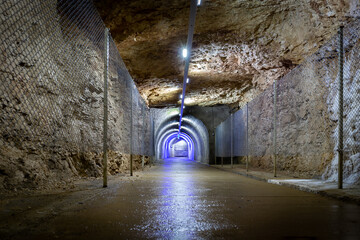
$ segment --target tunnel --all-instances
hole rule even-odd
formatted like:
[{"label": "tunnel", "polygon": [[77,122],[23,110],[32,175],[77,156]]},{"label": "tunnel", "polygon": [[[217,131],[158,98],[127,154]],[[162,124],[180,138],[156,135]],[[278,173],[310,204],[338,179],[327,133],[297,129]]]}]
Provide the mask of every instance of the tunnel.
[{"label": "tunnel", "polygon": [[175,148],[180,148],[181,145],[176,145],[176,143],[184,144],[181,146],[186,146],[186,153],[184,157],[198,162],[209,163],[209,135],[206,127],[202,121],[190,115],[186,115],[182,120],[182,124],[180,134],[179,129],[178,117],[179,111],[172,111],[166,112],[159,122],[157,128],[154,133],[155,143],[155,155],[157,160],[163,160],[170,157],[175,157]]},{"label": "tunnel", "polygon": [[280,240],[360,239],[360,0],[239,0],[235,1],[213,0],[0,0],[0,240],[45,239],[165,239],[174,240],[201,239],[271,239]]},{"label": "tunnel", "polygon": [[185,134],[183,133],[177,134],[179,133],[173,133],[169,135],[168,135],[165,140],[163,146],[163,159],[171,158],[180,157],[186,158],[192,160],[194,159],[194,144],[191,138]]}]

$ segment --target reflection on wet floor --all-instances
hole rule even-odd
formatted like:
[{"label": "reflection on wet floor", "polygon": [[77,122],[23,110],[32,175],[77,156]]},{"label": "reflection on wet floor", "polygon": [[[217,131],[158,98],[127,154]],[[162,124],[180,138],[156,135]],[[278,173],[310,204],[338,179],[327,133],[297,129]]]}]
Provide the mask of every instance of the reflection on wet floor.
[{"label": "reflection on wet floor", "polygon": [[[0,239],[114,239],[327,239],[360,239],[360,206],[330,199],[289,188],[266,183],[223,171],[182,158],[165,159],[162,164],[151,168],[139,177],[115,180],[106,189],[100,188],[84,192],[77,192],[63,196],[57,200],[52,197],[52,204],[40,199],[39,206],[43,205],[42,213],[29,214],[21,221],[15,218],[11,220],[22,225],[21,232],[16,225],[11,224],[6,229],[0,229]],[[1,230],[11,237],[2,238]]]},{"label": "reflection on wet floor", "polygon": [[[347,209],[346,204],[295,190],[271,185],[241,177],[236,175],[215,170],[187,159],[173,158],[165,160],[159,171],[155,196],[149,197],[143,202],[147,207],[141,223],[137,225],[136,229],[143,232],[143,237],[154,239],[231,239],[241,237],[248,239],[257,239],[261,238],[274,239],[336,239],[344,233],[340,230],[346,225],[347,234],[352,237],[358,237],[360,232],[353,223],[344,224],[351,218],[355,217],[355,223],[359,222],[359,206],[352,205]],[[334,210],[333,205],[341,205],[340,213]],[[338,221],[343,221],[337,225]]]},{"label": "reflection on wet floor", "polygon": [[199,188],[199,185],[194,178],[194,170],[190,165],[195,164],[191,160],[184,158],[169,158],[164,161],[163,170],[163,175],[161,181],[161,186],[159,189],[159,195],[156,199],[152,199],[144,203],[148,206],[155,206],[150,210],[150,218],[139,228],[145,231],[149,230],[153,233],[151,237],[166,239],[196,239],[197,233],[202,232],[227,228],[224,219],[220,222],[212,217],[212,209],[219,207],[221,204],[212,198],[206,199],[204,193],[210,189]]}]

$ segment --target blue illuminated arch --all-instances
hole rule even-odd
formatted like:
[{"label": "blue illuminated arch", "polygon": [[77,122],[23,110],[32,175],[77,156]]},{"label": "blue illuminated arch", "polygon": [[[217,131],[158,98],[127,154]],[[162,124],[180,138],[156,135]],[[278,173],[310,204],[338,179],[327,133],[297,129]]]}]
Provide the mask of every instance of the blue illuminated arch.
[{"label": "blue illuminated arch", "polygon": [[[190,115],[186,115],[183,119],[181,129],[182,136],[188,144],[188,150],[191,145],[191,159],[199,162],[208,163],[209,159],[209,140],[208,131],[205,125],[198,119]],[[179,123],[178,116],[173,113],[175,112],[170,112],[168,116],[166,116],[158,123],[154,134],[154,138],[155,156],[157,160],[161,161],[167,157],[169,147],[173,142],[175,137],[177,137]]]},{"label": "blue illuminated arch", "polygon": [[169,157],[169,149],[171,145],[172,142],[177,139],[181,139],[185,141],[187,143],[188,147],[188,158],[192,160],[194,160],[194,143],[190,136],[185,133],[181,132],[178,137],[178,132],[175,132],[175,131],[167,135],[163,141],[162,152],[163,156],[163,159],[165,159]]}]

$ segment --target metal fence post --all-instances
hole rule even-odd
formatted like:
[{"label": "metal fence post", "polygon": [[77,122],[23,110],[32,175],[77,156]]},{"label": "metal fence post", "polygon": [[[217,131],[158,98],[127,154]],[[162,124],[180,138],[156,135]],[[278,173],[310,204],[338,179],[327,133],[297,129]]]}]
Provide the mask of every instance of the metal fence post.
[{"label": "metal fence post", "polygon": [[246,122],[247,120],[246,125],[247,125],[246,136],[246,147],[247,151],[246,164],[246,171],[248,172],[249,155],[249,146],[248,135],[249,137],[248,133],[249,129],[248,124],[249,120],[248,122],[248,102],[246,105]]},{"label": "metal fence post", "polygon": [[338,117],[339,121],[338,136],[338,189],[342,189],[343,187],[343,151],[344,153],[343,146],[343,60],[344,62],[343,55],[343,26],[340,26],[339,33],[339,86],[339,108]]},{"label": "metal fence post", "polygon": [[277,101],[277,82],[275,79],[274,84],[274,119],[273,126],[274,130],[273,143],[273,155],[274,161],[273,159],[274,170],[273,168],[274,173],[274,177],[276,177],[277,173],[276,174],[277,154],[277,133],[276,129],[277,115],[277,107],[276,109]]},{"label": "metal fence post", "polygon": [[155,144],[155,130],[154,126],[155,128],[154,121],[154,114],[150,109],[150,113],[151,129],[152,147],[151,145],[152,149],[152,158],[150,158],[149,163],[149,167],[151,167],[151,164],[156,161],[156,157]]},{"label": "metal fence post", "polygon": [[230,143],[231,149],[231,168],[233,168],[233,115],[231,112],[230,117],[230,137],[231,145]]},{"label": "metal fence post", "polygon": [[214,155],[215,165],[217,165],[216,149],[216,129],[215,127],[214,134]]},{"label": "metal fence post", "polygon": [[[144,170],[145,156],[145,141],[143,141],[142,150],[143,155],[142,156],[142,171]],[[143,139],[147,139],[145,138],[146,136],[145,121],[145,115],[146,111],[143,111]]]},{"label": "metal fence post", "polygon": [[104,37],[105,35],[104,46],[105,53],[104,58],[104,108],[103,129],[103,187],[107,187],[107,132],[108,124],[107,125],[108,118],[108,75],[109,55],[109,29],[105,27],[105,32]]},{"label": "metal fence post", "polygon": [[142,172],[144,169],[145,155],[142,155]]},{"label": "metal fence post", "polygon": [[130,121],[130,176],[133,176],[133,89],[134,87],[132,82],[131,84],[131,103],[130,101],[131,105],[130,112],[131,116]]}]

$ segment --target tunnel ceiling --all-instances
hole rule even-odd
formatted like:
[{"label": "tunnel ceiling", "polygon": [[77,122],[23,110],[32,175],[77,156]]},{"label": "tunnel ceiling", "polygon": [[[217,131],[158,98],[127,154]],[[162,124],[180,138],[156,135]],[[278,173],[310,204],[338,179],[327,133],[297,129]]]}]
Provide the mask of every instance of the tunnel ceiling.
[{"label": "tunnel ceiling", "polygon": [[[203,0],[202,5],[198,8],[189,74],[191,82],[187,89],[185,105],[208,106],[218,104],[246,103],[263,90],[313,53],[328,39],[335,34],[341,21],[350,21],[352,15],[355,11],[356,0],[239,0],[235,1],[213,0]],[[99,10],[114,39],[126,65],[135,81],[141,94],[152,107],[172,106],[178,104],[181,89],[184,64],[181,54],[181,47],[186,45],[190,0],[160,0],[156,1],[142,0],[95,0],[95,4]]]}]

